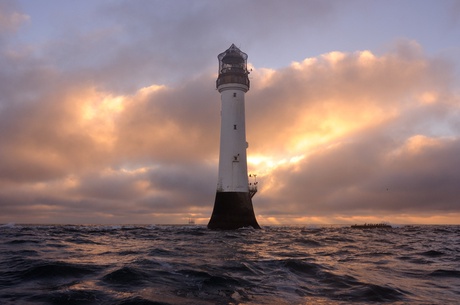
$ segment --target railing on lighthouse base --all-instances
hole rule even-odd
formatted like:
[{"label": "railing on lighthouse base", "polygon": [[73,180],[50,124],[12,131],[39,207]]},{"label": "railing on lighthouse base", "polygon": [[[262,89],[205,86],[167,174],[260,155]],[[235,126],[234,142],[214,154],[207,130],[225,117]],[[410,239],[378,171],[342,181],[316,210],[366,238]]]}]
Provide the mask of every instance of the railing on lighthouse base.
[{"label": "railing on lighthouse base", "polygon": [[257,176],[256,174],[249,174],[249,178],[253,180],[249,182],[249,190],[250,198],[252,199],[257,192],[258,191],[257,187],[258,185],[257,178],[256,180]]}]

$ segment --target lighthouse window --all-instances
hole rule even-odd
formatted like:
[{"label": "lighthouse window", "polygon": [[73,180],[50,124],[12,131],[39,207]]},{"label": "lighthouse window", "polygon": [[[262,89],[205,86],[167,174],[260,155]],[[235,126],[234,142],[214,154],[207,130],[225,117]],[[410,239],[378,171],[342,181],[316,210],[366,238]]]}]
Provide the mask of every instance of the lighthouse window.
[{"label": "lighthouse window", "polygon": [[235,131],[236,129],[237,131],[237,125],[233,125]]},{"label": "lighthouse window", "polygon": [[236,97],[236,93],[233,93],[233,97]]}]

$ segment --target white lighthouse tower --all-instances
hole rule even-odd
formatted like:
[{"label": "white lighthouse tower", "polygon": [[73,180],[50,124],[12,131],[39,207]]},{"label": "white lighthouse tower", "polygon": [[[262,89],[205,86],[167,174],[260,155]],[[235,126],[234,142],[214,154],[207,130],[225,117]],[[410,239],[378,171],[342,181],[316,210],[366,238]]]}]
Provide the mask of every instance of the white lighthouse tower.
[{"label": "white lighthouse tower", "polygon": [[216,83],[217,88],[221,95],[221,123],[220,148],[218,178],[216,195],[213,212],[208,225],[209,229],[235,229],[246,227],[260,228],[255,217],[252,202],[252,197],[255,193],[253,188],[249,189],[246,151],[247,147],[245,127],[245,94],[249,89],[250,85],[247,67],[247,55],[232,44],[229,49],[218,55],[219,65],[219,74]]}]

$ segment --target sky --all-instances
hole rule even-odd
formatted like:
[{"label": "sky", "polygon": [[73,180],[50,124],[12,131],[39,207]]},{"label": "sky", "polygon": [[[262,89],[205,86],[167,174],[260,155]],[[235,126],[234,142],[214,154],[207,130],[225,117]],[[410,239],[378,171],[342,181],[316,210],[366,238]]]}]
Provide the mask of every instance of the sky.
[{"label": "sky", "polygon": [[346,1],[294,0],[285,1],[263,0],[242,1],[184,0],[159,1],[151,0],[92,0],[68,1],[0,0],[0,223],[107,224],[180,224],[192,217],[199,224],[207,224],[212,211],[216,191],[220,124],[220,95],[215,87],[218,65],[217,56],[233,43],[248,55],[251,88],[246,94],[246,122],[249,172],[257,175],[259,190],[253,199],[255,213],[260,225],[309,225],[387,222],[394,224],[460,224],[460,35],[460,0],[350,0]]}]

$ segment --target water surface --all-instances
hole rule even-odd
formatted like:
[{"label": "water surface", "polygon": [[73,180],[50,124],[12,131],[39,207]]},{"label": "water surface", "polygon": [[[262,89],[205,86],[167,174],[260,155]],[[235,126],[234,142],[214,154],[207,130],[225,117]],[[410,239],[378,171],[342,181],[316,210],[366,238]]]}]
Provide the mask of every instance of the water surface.
[{"label": "water surface", "polygon": [[406,226],[390,229],[354,229],[338,226],[310,227],[265,227],[261,230],[211,231],[202,226],[129,226],[13,225],[0,225],[0,304],[201,304],[347,304],[351,303],[426,304],[458,304],[460,297],[460,226]]}]

